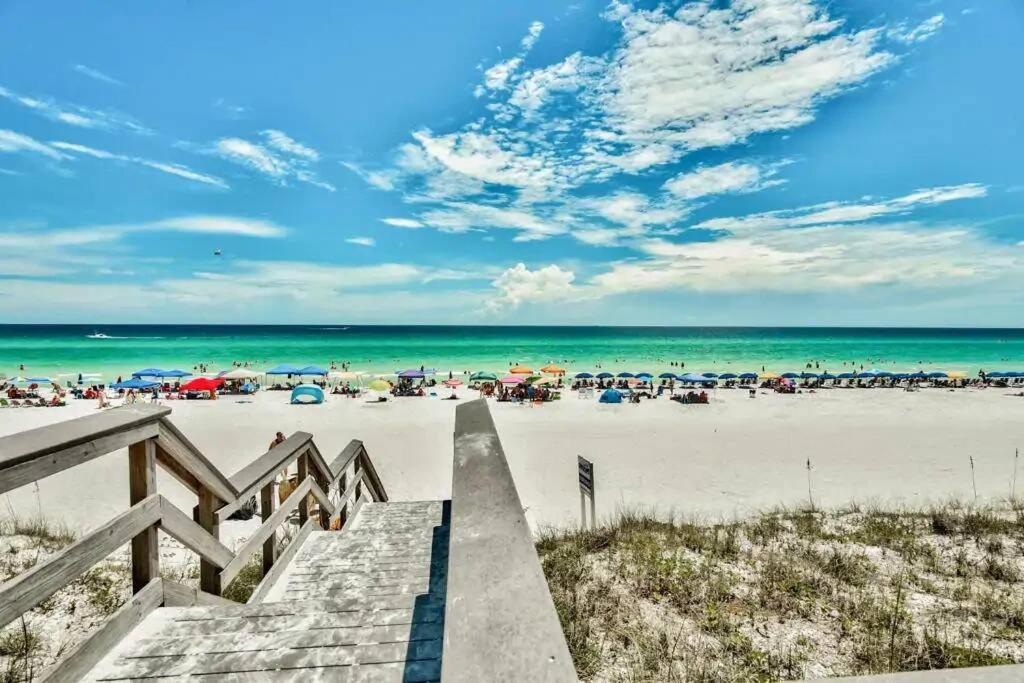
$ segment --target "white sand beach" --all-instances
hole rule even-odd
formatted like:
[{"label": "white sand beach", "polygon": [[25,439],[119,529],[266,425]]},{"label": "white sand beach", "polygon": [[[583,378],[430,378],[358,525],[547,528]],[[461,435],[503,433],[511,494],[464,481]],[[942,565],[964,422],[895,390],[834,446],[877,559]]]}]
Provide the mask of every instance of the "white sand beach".
[{"label": "white sand beach", "polygon": [[[708,405],[682,405],[663,399],[636,404],[604,405],[565,392],[565,399],[538,407],[490,403],[528,518],[535,529],[578,524],[577,454],[595,462],[598,516],[610,515],[622,506],[639,506],[705,517],[731,517],[774,506],[807,504],[808,490],[806,462],[810,457],[813,496],[819,506],[838,506],[853,501],[919,506],[952,498],[974,499],[970,461],[973,456],[978,499],[1000,499],[1009,495],[1015,448],[1024,445],[1024,400],[1004,389],[932,390],[921,391],[836,389],[793,395],[761,393],[753,400],[742,390],[717,390]],[[322,405],[292,406],[285,392],[262,392],[251,398],[226,396],[214,401],[170,401],[173,422],[229,475],[263,452],[276,431],[308,430],[329,459],[355,437],[364,441],[392,500],[436,499],[450,495],[453,426],[456,402],[425,398],[401,398],[377,405],[335,396]],[[123,454],[112,454],[43,481],[3,496],[2,513],[35,514],[39,505],[50,516],[86,530],[128,507],[127,464]],[[93,401],[72,401],[64,408],[0,410],[0,436],[97,411]],[[158,489],[186,510],[195,500],[169,476],[162,476]],[[250,524],[231,522],[221,529],[228,540],[247,534]]]}]

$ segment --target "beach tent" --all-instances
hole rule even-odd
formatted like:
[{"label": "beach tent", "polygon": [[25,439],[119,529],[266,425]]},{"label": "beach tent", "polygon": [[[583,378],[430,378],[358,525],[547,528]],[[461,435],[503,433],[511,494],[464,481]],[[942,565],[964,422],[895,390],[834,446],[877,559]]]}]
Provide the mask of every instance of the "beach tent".
[{"label": "beach tent", "polygon": [[300,369],[296,374],[310,376],[326,376],[329,372],[325,369],[311,364]]},{"label": "beach tent", "polygon": [[199,377],[188,382],[180,387],[182,391],[204,391],[213,392],[224,384],[224,380],[220,378],[211,378]]},{"label": "beach tent", "polygon": [[159,383],[138,378],[133,378],[119,383],[115,383],[110,386],[114,389],[147,389],[159,386]]},{"label": "beach tent", "polygon": [[268,370],[264,373],[268,375],[292,375],[299,374],[302,368],[289,364],[280,364]]},{"label": "beach tent", "polygon": [[614,377],[613,373],[607,372],[601,372],[596,375],[597,378],[601,379],[605,379]]},{"label": "beach tent", "polygon": [[580,372],[575,375],[576,380],[577,379],[589,379],[594,378],[594,375],[588,372]]},{"label": "beach tent", "polygon": [[243,368],[237,368],[220,375],[220,378],[227,380],[245,380],[257,378],[262,374],[258,370]]},{"label": "beach tent", "polygon": [[515,375],[533,375],[533,370],[527,367],[521,365],[517,365],[509,369],[509,373]]},{"label": "beach tent", "polygon": [[622,393],[615,389],[609,388],[603,392],[599,399],[599,403],[622,404]]},{"label": "beach tent", "polygon": [[396,374],[399,378],[410,379],[421,379],[425,377],[425,373],[422,371],[413,369],[409,369],[396,372]]},{"label": "beach tent", "polygon": [[726,372],[728,373],[723,373],[719,375],[719,379],[728,380],[737,378],[737,375],[734,373],[730,373]]},{"label": "beach tent", "polygon": [[160,377],[164,371],[160,369],[156,368],[148,368],[131,373],[132,377],[136,378],[145,377]]},{"label": "beach tent", "polygon": [[300,384],[291,391],[290,402],[293,404],[321,404],[324,400],[324,395],[323,390],[319,387],[314,385]]}]

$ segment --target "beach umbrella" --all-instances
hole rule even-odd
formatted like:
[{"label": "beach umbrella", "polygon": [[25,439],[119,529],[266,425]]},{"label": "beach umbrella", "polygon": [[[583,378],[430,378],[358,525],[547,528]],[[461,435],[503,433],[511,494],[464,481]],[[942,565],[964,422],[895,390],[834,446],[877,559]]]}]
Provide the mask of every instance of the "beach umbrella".
[{"label": "beach umbrella", "polygon": [[147,377],[159,377],[164,371],[158,368],[147,368],[132,373],[132,377],[136,378]]},{"label": "beach umbrella", "polygon": [[422,371],[412,369],[400,371],[396,373],[399,378],[410,379],[420,379],[425,377],[425,373]]},{"label": "beach umbrella", "polygon": [[855,373],[847,372],[843,372],[845,373],[841,373],[836,376],[839,379],[853,379],[855,375],[853,374]]},{"label": "beach umbrella", "polygon": [[728,373],[723,373],[719,375],[719,379],[726,380],[732,379],[736,379],[737,377],[736,373],[732,373],[726,372]]},{"label": "beach umbrella", "polygon": [[676,379],[676,375],[674,373],[668,372],[663,372],[665,373],[661,373],[658,377],[661,379]]},{"label": "beach umbrella", "polygon": [[[781,378],[786,379],[794,379],[799,377],[800,375],[798,373],[792,372],[786,372],[781,375]],[[764,376],[767,377],[767,375]]]},{"label": "beach umbrella", "polygon": [[33,383],[49,383],[51,382],[50,378],[46,377],[29,377],[26,381]]},{"label": "beach umbrella", "polygon": [[111,387],[115,389],[147,389],[159,386],[160,383],[141,379],[136,377],[119,383],[114,383]]},{"label": "beach umbrella", "polygon": [[540,378],[531,383],[535,386],[544,386],[553,384],[557,383],[557,379],[549,377]]},{"label": "beach umbrella", "polygon": [[497,381],[498,378],[496,374],[490,372],[484,371],[479,371],[470,375],[470,381]]},{"label": "beach umbrella", "polygon": [[922,371],[918,371],[909,375],[909,377],[913,379],[928,379],[928,374]]},{"label": "beach umbrella", "polygon": [[370,382],[368,386],[370,390],[381,392],[388,391],[391,389],[391,385],[386,381],[382,379],[378,379]]},{"label": "beach umbrella", "polygon": [[499,381],[503,384],[510,384],[508,385],[516,384],[520,384],[524,382],[524,378],[520,376],[511,375],[504,377]]},{"label": "beach umbrella", "polygon": [[299,374],[302,369],[298,366],[287,364],[280,364],[268,370],[267,370],[265,374],[270,375],[292,375]]},{"label": "beach umbrella", "polygon": [[739,379],[758,379],[758,374],[754,372],[744,372],[739,375]]},{"label": "beach umbrella", "polygon": [[509,369],[509,373],[513,375],[533,375],[533,369],[521,365],[517,365]]},{"label": "beach umbrella", "polygon": [[779,375],[775,373],[771,372],[765,372],[760,374],[760,378],[769,380],[778,379]]},{"label": "beach umbrella", "polygon": [[718,378],[719,376],[718,374],[711,372],[702,373],[702,376],[708,378]]},{"label": "beach umbrella", "polygon": [[158,374],[153,376],[161,378],[180,378],[188,376],[191,376],[192,373],[188,372],[178,369],[173,369],[171,370],[163,370]]},{"label": "beach umbrella", "polygon": [[594,375],[588,372],[580,372],[575,375],[576,380],[577,379],[589,379],[594,378]]},{"label": "beach umbrella", "polygon": [[629,372],[624,371],[617,374],[616,377],[621,378],[632,378],[636,376],[634,374]]},{"label": "beach umbrella", "polygon": [[332,371],[327,374],[330,379],[343,380],[349,380],[358,379],[362,373],[351,371]]},{"label": "beach umbrella", "polygon": [[875,372],[875,376],[879,378],[892,378],[894,375],[894,373],[887,371],[880,370]]},{"label": "beach umbrella", "polygon": [[819,378],[819,375],[817,373],[809,372],[803,372],[799,375],[801,379],[806,379]]},{"label": "beach umbrella", "polygon": [[699,374],[693,373],[683,375],[679,376],[679,380],[686,383],[697,383],[706,384],[715,383],[715,379],[709,378]]},{"label": "beach umbrella", "polygon": [[646,372],[635,373],[635,377],[641,379],[650,379],[654,376],[650,373]]},{"label": "beach umbrella", "polygon": [[261,373],[257,370],[242,368],[237,368],[221,375],[221,378],[228,380],[246,380],[258,377]]},{"label": "beach umbrella", "polygon": [[525,383],[532,384],[536,383],[543,378],[537,375],[533,375],[526,378]]},{"label": "beach umbrella", "polygon": [[855,373],[854,376],[857,378],[873,378],[877,376],[877,371],[868,369],[870,370],[863,370]]},{"label": "beach umbrella", "polygon": [[999,378],[1012,377],[1014,373],[996,371],[986,373],[986,376],[990,378]]},{"label": "beach umbrella", "polygon": [[826,380],[832,379],[836,379],[836,375],[830,374],[832,373],[825,372],[819,375],[819,379]]},{"label": "beach umbrella", "polygon": [[944,378],[948,378],[947,373],[940,371],[934,371],[928,373],[928,377],[933,379]]},{"label": "beach umbrella", "polygon": [[456,379],[450,379],[443,382],[446,387],[453,388],[463,385],[461,381]]},{"label": "beach umbrella", "polygon": [[614,377],[613,373],[607,372],[601,372],[596,375],[597,378],[601,379],[605,379]]},{"label": "beach umbrella", "polygon": [[907,373],[894,373],[892,376],[893,379],[901,380],[909,378],[911,376]]},{"label": "beach umbrella", "polygon": [[562,375],[566,373],[566,369],[554,364],[549,364],[543,367],[539,370],[543,373]]}]

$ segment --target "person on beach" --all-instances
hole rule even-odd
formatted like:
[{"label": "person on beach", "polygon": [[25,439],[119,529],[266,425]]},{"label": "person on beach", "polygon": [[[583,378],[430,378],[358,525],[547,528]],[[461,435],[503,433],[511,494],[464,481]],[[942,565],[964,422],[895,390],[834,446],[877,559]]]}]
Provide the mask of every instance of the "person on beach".
[{"label": "person on beach", "polygon": [[268,447],[268,451],[274,448],[285,441],[285,437],[282,431],[277,431],[273,439],[270,443]]}]

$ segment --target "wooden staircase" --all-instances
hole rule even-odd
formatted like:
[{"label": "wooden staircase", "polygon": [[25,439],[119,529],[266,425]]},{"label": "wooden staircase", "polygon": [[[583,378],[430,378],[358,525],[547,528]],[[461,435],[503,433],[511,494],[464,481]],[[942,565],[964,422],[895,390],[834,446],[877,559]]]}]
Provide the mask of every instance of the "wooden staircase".
[{"label": "wooden staircase", "polygon": [[114,681],[156,678],[163,681],[199,675],[205,680],[259,680],[430,681],[440,680],[449,532],[450,506],[446,500],[425,502],[369,503],[362,505],[343,532],[314,531],[304,539],[284,573],[268,588],[263,600],[243,606],[168,607],[156,610],[87,675],[86,680]]}]

